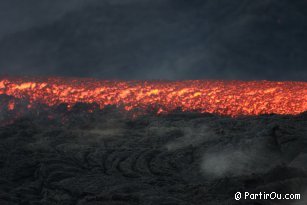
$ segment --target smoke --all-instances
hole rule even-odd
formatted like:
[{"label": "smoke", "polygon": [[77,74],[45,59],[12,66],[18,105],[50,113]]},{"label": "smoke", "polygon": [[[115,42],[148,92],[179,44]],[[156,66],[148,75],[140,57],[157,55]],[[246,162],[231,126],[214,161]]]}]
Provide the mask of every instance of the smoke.
[{"label": "smoke", "polygon": [[166,148],[170,151],[172,151],[183,148],[188,146],[197,147],[195,146],[200,146],[202,143],[207,142],[218,139],[218,136],[207,127],[208,126],[202,125],[204,126],[194,128],[192,127],[184,127],[179,130],[182,132],[182,136],[179,136],[177,139],[166,144]]},{"label": "smoke", "polygon": [[[100,1],[96,0],[38,1],[28,1],[20,4],[15,1],[0,2],[0,7],[4,12],[0,22],[2,26],[0,36],[6,36],[0,43],[0,74],[21,75],[55,75],[97,77],[113,79],[243,79],[292,80],[307,80],[307,74],[305,69],[307,62],[305,57],[307,42],[305,38],[307,30],[304,24],[307,18],[305,10],[307,2],[299,1],[287,1],[271,0],[259,2],[249,2],[241,0],[233,2],[225,0],[221,1],[179,0],[152,1],[146,0]],[[259,19],[259,13],[264,14]]]},{"label": "smoke", "polygon": [[27,31],[25,30],[34,29],[41,26],[51,24],[57,21],[67,14],[74,12],[92,5],[113,5],[115,6],[120,5],[124,5],[134,3],[149,3],[149,0],[106,0],[102,1],[92,0],[67,0],[63,1],[59,0],[52,0],[54,1],[44,0],[40,1],[32,0],[25,1],[19,0],[13,0],[9,1],[0,1],[0,11],[1,15],[0,22],[1,26],[0,35],[0,39],[5,36],[18,32]]},{"label": "smoke", "polygon": [[264,173],[282,163],[281,159],[278,153],[273,150],[267,149],[267,142],[262,141],[258,143],[253,142],[253,143],[247,141],[245,142],[241,142],[239,147],[235,147],[231,145],[225,146],[222,151],[221,149],[215,150],[214,148],[205,152],[201,164],[201,169],[205,176],[210,178],[233,177],[244,175]]},{"label": "smoke", "polygon": [[104,140],[107,139],[115,139],[124,136],[125,133],[127,133],[127,129],[125,124],[121,121],[120,120],[115,118],[116,119],[105,119],[104,121],[100,122],[93,123],[90,128],[82,129],[83,130],[78,129],[74,130],[78,137],[78,141],[82,143],[99,143]]},{"label": "smoke", "polygon": [[[96,145],[96,146],[103,145],[105,141],[110,140],[115,140],[121,138],[127,134],[127,128],[125,123],[120,119],[114,117],[112,118],[98,118],[101,120],[94,122],[89,122],[85,125],[79,124],[81,125],[75,124],[73,128],[65,127],[65,125],[61,128],[54,130],[47,127],[44,133],[34,136],[34,141],[28,144],[29,149],[46,151],[56,148],[58,150],[65,151],[72,151],[78,149],[86,149]],[[55,147],[54,148],[54,144],[60,144]],[[62,119],[56,119],[60,121]],[[61,143],[58,142],[61,141]]]},{"label": "smoke", "polygon": [[1,28],[0,35],[0,39],[4,36],[9,35],[13,33],[22,31],[33,28],[56,21],[57,20],[67,13],[78,9],[84,6],[85,0],[68,0],[64,1],[58,0],[51,1],[45,0],[40,1],[32,0],[27,1],[17,0],[13,0],[9,1],[0,1],[0,10],[1,16],[0,20]]},{"label": "smoke", "polygon": [[253,162],[251,160],[256,156],[250,156],[250,154],[239,150],[225,150],[218,153],[210,153],[205,155],[202,162],[201,167],[202,171],[208,176],[213,177],[238,176],[242,175],[244,173],[250,173],[251,170],[252,172],[252,167],[251,167]]}]

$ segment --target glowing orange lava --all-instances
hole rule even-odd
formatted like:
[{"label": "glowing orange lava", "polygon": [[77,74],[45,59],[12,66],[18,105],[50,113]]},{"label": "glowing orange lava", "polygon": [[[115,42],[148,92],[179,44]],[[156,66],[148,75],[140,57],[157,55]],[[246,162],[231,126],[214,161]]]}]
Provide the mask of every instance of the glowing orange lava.
[{"label": "glowing orange lava", "polygon": [[[301,82],[242,81],[208,81],[200,80],[178,81],[101,81],[93,79],[63,78],[51,77],[53,78],[0,78],[0,94],[5,94],[16,99],[27,99],[29,109],[34,109],[33,104],[41,103],[50,106],[56,106],[62,103],[66,103],[70,108],[78,102],[89,103],[97,103],[101,109],[108,105],[114,105],[119,107],[123,107],[127,111],[135,109],[147,110],[150,108],[155,109],[158,114],[171,112],[179,108],[183,111],[195,111],[203,113],[211,113],[231,116],[269,114],[273,113],[278,114],[289,114],[294,115],[307,111],[307,82]],[[10,102],[8,109],[16,109],[14,102]]]}]

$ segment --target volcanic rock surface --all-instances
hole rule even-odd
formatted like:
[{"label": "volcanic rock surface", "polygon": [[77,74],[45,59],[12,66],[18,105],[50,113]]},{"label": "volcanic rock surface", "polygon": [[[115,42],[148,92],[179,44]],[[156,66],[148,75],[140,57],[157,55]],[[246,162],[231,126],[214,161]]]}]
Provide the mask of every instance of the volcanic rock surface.
[{"label": "volcanic rock surface", "polygon": [[[2,125],[0,131],[0,204],[87,204],[91,205],[104,204],[129,204],[133,205],[142,204],[154,205],[197,204],[254,204],[262,205],[277,204],[291,204],[296,205],[306,203],[304,193],[307,189],[307,114],[303,113],[297,116],[265,115],[233,118],[207,114],[175,112],[160,116],[147,114],[143,116],[131,117],[112,107],[90,113],[85,111],[81,104],[68,111],[59,107],[51,111],[38,111]],[[255,193],[263,192],[292,193],[302,193],[302,199],[289,201],[275,200],[247,200],[235,201],[234,195],[237,191]]]}]

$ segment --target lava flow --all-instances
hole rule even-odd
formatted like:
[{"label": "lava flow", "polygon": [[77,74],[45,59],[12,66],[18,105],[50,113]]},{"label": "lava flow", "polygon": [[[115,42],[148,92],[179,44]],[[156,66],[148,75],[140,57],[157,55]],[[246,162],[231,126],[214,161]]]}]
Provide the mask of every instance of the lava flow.
[{"label": "lava flow", "polygon": [[26,100],[28,109],[35,109],[35,105],[42,104],[49,106],[57,106],[63,103],[67,105],[68,109],[72,107],[78,102],[91,104],[95,103],[102,109],[109,105],[113,105],[117,107],[121,107],[128,111],[136,109],[141,110],[153,110],[158,114],[171,112],[178,109],[189,112],[211,113],[215,114],[232,116],[247,115],[272,114],[286,114],[295,115],[307,111],[307,82],[282,82],[260,81],[210,81],[200,80],[178,81],[103,81],[92,79],[66,78],[53,77],[51,78],[0,78],[0,94],[11,97],[5,109],[10,110],[17,109],[15,105],[15,100]]}]

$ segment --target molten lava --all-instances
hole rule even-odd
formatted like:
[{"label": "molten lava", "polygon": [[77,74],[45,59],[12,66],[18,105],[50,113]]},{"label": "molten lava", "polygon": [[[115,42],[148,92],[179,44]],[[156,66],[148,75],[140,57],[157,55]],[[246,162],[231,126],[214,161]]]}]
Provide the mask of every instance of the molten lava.
[{"label": "molten lava", "polygon": [[65,103],[69,109],[79,102],[84,103],[97,103],[101,110],[108,105],[114,105],[118,107],[122,107],[128,111],[136,109],[141,110],[146,110],[151,109],[158,113],[168,113],[178,109],[185,111],[189,111],[205,113],[209,113],[232,116],[268,114],[289,114],[294,115],[307,111],[307,82],[294,82],[246,81],[205,81],[201,80],[179,81],[101,81],[93,79],[53,78],[0,78],[0,94],[4,94],[12,98],[7,105],[7,110],[12,110],[17,109],[14,100],[26,99],[28,109],[35,109],[35,105],[40,104],[44,104],[50,106],[56,106]]}]

